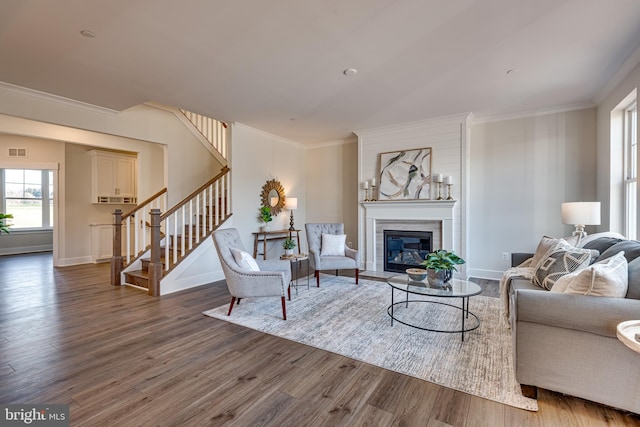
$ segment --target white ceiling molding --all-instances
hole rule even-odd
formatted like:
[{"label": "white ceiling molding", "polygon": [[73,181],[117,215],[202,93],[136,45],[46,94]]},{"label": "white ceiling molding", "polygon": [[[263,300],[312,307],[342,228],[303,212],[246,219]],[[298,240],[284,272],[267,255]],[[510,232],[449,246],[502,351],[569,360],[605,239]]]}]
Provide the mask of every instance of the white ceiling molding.
[{"label": "white ceiling molding", "polygon": [[67,105],[67,106],[109,115],[114,115],[118,113],[118,111],[111,109],[60,96],[43,92],[29,88],[23,87],[0,81],[0,90],[4,90],[50,102]]},{"label": "white ceiling molding", "polygon": [[474,124],[503,121],[531,117],[575,111],[597,107],[593,102],[586,102],[577,104],[545,108],[532,111],[526,111],[515,113],[491,116],[481,117],[474,116],[472,124]]}]

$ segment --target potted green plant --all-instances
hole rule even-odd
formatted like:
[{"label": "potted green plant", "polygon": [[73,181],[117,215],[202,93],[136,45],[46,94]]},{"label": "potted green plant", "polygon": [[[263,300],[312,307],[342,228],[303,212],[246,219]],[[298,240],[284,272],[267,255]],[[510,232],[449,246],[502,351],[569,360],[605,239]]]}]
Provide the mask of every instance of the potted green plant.
[{"label": "potted green plant", "polygon": [[456,265],[460,265],[465,263],[465,260],[450,251],[440,249],[426,255],[425,260],[421,263],[427,270],[428,281],[430,285],[438,287],[443,287],[450,278],[453,270],[457,271]]},{"label": "potted green plant", "polygon": [[285,251],[285,256],[289,256],[293,255],[293,250],[296,246],[296,242],[290,237],[287,237],[283,242],[283,247]]},{"label": "potted green plant", "polygon": [[264,229],[268,229],[268,223],[272,221],[273,217],[271,211],[271,207],[267,206],[261,206],[259,209],[258,220],[262,222],[263,224]]},{"label": "potted green plant", "polygon": [[9,227],[10,229],[11,225],[7,223],[7,219],[12,219],[13,215],[12,214],[8,214],[0,213],[0,234],[4,233],[9,234],[10,232]]}]

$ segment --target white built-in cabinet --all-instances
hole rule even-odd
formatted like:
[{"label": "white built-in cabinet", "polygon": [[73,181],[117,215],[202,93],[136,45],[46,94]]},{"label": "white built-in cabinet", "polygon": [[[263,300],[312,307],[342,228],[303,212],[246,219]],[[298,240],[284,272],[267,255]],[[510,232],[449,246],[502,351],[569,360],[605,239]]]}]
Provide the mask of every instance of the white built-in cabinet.
[{"label": "white built-in cabinet", "polygon": [[133,155],[97,150],[92,150],[87,152],[91,158],[91,191],[92,203],[111,204],[137,204],[136,168],[137,157]]}]

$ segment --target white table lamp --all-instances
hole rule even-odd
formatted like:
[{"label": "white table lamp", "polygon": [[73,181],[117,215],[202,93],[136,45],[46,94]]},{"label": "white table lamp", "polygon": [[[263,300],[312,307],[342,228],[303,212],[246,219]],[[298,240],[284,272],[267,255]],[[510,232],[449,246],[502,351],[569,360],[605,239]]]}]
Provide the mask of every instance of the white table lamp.
[{"label": "white table lamp", "polygon": [[291,211],[290,216],[290,225],[289,230],[291,231],[295,230],[294,223],[294,218],[293,211],[297,209],[298,203],[298,202],[297,198],[287,197],[285,200],[285,209],[287,209]]},{"label": "white table lamp", "polygon": [[561,204],[562,220],[563,224],[575,225],[575,230],[572,235],[577,235],[582,238],[588,236],[584,229],[586,225],[601,225],[601,206],[600,202],[567,202]]}]

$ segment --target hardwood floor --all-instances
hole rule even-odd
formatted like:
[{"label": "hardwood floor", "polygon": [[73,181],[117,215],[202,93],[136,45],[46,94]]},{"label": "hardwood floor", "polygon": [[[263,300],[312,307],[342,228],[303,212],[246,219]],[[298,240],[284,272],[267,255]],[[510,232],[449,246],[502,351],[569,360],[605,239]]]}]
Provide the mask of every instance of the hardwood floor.
[{"label": "hardwood floor", "polygon": [[155,299],[134,288],[109,286],[109,264],[52,268],[50,254],[0,257],[0,403],[64,403],[70,405],[72,426],[162,426],[222,425],[245,426],[488,426],[640,426],[640,417],[579,399],[540,390],[538,413],[528,412],[479,398],[333,354],[204,316],[200,312],[229,302],[225,283],[217,283]]}]

